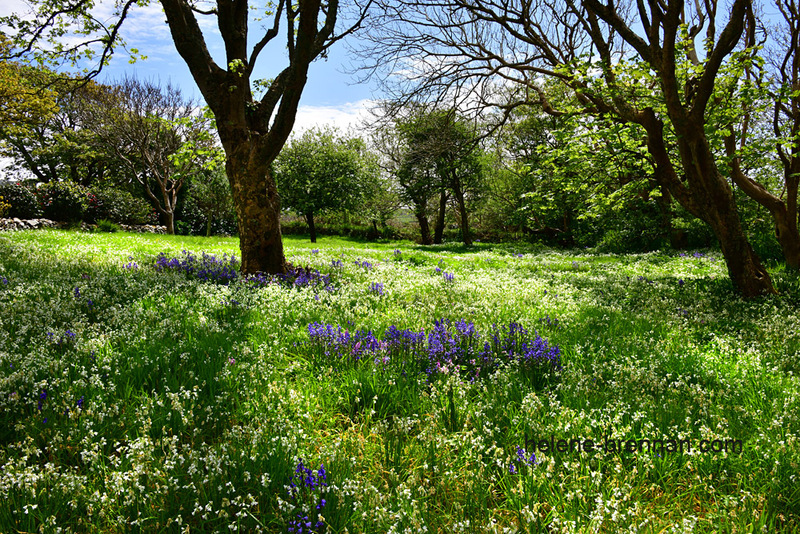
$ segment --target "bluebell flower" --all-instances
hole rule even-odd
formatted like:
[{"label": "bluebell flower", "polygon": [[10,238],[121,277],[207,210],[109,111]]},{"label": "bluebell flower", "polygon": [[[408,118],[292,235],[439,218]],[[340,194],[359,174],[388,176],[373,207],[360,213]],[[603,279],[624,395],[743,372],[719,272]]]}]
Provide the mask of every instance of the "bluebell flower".
[{"label": "bluebell flower", "polygon": [[379,296],[383,296],[384,294],[384,285],[381,283],[374,283],[370,285],[369,291]]}]

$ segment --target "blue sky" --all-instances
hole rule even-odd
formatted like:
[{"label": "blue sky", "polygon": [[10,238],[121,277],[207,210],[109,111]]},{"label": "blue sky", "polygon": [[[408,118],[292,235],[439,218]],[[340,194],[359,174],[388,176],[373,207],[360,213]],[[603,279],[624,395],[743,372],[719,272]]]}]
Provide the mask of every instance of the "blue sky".
[{"label": "blue sky", "polygon": [[[159,80],[163,84],[169,82],[181,89],[185,96],[193,97],[202,102],[201,96],[186,65],[176,51],[159,2],[152,2],[148,5],[133,8],[121,32],[128,48],[135,48],[148,59],[129,64],[130,56],[124,49],[118,49],[110,64],[103,69],[97,81],[109,84],[127,74],[142,78]],[[327,60],[319,59],[311,65],[307,84],[303,93],[295,127],[296,131],[318,124],[333,124],[343,128],[356,125],[373,95],[370,87],[364,84],[354,85],[354,77],[343,72],[352,62],[344,42],[337,42],[331,50]],[[285,55],[285,37],[282,33],[264,49],[258,59],[254,78],[272,78],[288,64]],[[211,54],[224,69],[224,50],[216,24],[216,16],[198,17]],[[25,12],[28,8],[23,0],[2,0],[0,15],[16,12]],[[109,20],[113,13],[113,1],[101,0],[95,12],[99,14],[99,18]],[[260,37],[260,23],[254,21],[249,28],[253,42]],[[271,19],[264,22],[271,25]]]},{"label": "blue sky", "polygon": [[[339,42],[334,45],[327,59],[319,59],[311,65],[307,84],[302,96],[295,127],[296,131],[320,124],[333,124],[343,128],[356,125],[373,95],[370,87],[364,84],[355,84],[355,77],[344,72],[351,65],[352,60],[344,43]],[[110,82],[126,74],[133,74],[141,78],[160,79],[163,84],[168,81],[181,88],[184,94],[202,100],[186,65],[175,49],[160,5],[155,2],[137,10],[123,28],[123,35],[129,48],[137,48],[141,54],[148,56],[146,60],[130,64],[128,54],[122,50],[100,76],[99,81]],[[272,78],[288,64],[284,54],[285,40],[282,34],[263,50],[258,59],[254,78]],[[212,56],[224,67],[224,49],[216,27],[216,17],[199,17]],[[250,27],[251,38],[258,38],[261,34],[259,23],[253,22]]]}]

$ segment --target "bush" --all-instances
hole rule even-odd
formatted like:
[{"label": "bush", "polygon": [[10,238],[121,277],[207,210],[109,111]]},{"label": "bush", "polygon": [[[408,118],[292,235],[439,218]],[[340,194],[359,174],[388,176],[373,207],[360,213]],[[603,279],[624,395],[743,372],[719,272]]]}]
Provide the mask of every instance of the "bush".
[{"label": "bush", "polygon": [[120,231],[120,226],[113,222],[106,219],[102,219],[97,221],[97,231],[99,232],[114,233]]},{"label": "bush", "polygon": [[[208,229],[208,214],[203,211],[199,205],[194,195],[190,194],[186,196],[177,216],[176,227],[176,233],[183,235],[194,235],[205,236]],[[218,215],[212,218],[211,227],[211,235],[234,235],[238,234],[238,225],[235,211],[231,205],[228,209],[222,210]]]},{"label": "bush", "polygon": [[41,217],[42,212],[38,205],[36,197],[31,189],[17,182],[5,181],[0,181],[0,195],[3,199],[3,203],[8,206],[2,216],[13,218],[28,219]]},{"label": "bush", "polygon": [[88,205],[88,200],[84,188],[79,185],[69,182],[51,182],[37,187],[36,194],[45,218],[61,222],[77,222],[82,221]]},{"label": "bush", "polygon": [[99,224],[103,219],[116,224],[139,225],[152,223],[153,208],[146,200],[134,196],[127,191],[109,186],[95,186],[88,191],[88,207],[86,213],[86,221]]}]

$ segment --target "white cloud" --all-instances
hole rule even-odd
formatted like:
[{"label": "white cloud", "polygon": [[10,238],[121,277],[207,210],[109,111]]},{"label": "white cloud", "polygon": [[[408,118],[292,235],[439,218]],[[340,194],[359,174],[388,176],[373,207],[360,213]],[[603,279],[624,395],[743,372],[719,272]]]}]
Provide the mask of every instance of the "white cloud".
[{"label": "white cloud", "polygon": [[334,106],[300,106],[297,113],[294,127],[293,134],[298,135],[312,127],[328,125],[337,127],[344,132],[350,130],[357,136],[362,129],[360,125],[361,121],[370,117],[368,110],[374,102],[370,100],[361,100]]}]

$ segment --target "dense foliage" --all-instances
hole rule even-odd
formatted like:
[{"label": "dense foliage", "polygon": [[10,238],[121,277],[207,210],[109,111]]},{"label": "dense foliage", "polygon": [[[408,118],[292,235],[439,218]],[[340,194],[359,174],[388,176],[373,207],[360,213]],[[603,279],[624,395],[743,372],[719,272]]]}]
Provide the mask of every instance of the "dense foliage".
[{"label": "dense foliage", "polygon": [[275,175],[283,206],[306,218],[312,242],[316,241],[315,217],[326,212],[356,210],[365,199],[370,183],[377,180],[377,168],[362,139],[344,136],[332,129],[308,130],[299,137],[290,141],[275,161]]}]

